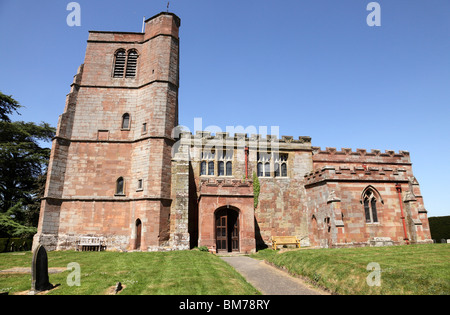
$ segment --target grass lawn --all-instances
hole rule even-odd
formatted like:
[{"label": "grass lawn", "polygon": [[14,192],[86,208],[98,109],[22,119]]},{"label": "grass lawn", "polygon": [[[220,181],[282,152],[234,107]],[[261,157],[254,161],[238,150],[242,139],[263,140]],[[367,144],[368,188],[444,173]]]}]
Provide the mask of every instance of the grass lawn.
[{"label": "grass lawn", "polygon": [[[431,244],[427,245],[419,245],[338,249],[309,249],[290,251],[279,253],[272,250],[262,250],[252,257],[266,260],[280,267],[285,267],[292,273],[306,277],[338,294],[377,294],[402,295],[406,294],[425,295],[450,294],[450,244]],[[365,279],[374,271],[365,269],[371,261],[380,265],[380,286],[369,286]]]},{"label": "grass lawn", "polygon": [[[56,274],[49,274],[51,284],[61,284],[58,288],[53,290],[47,294],[66,295],[103,295],[119,281],[126,287],[120,294],[127,295],[251,295],[260,294],[242,276],[226,263],[214,255],[198,251],[177,251],[179,252],[151,253],[75,252],[48,252],[49,268],[54,267],[66,268],[69,263],[76,262],[81,266],[81,286],[68,287],[67,278],[72,270]],[[4,274],[0,273],[0,292],[7,291],[11,294],[29,290],[31,285],[31,274]],[[30,267],[32,256],[30,251],[22,254],[14,253],[0,254],[0,271],[14,267]]]}]

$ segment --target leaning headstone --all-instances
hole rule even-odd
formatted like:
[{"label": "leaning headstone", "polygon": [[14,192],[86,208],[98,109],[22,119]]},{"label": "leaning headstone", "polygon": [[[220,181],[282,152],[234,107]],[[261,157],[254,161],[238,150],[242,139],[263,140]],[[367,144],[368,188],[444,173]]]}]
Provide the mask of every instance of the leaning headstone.
[{"label": "leaning headstone", "polygon": [[32,282],[30,294],[34,294],[42,291],[46,291],[52,289],[53,285],[49,282],[48,269],[48,260],[47,253],[45,249],[41,244],[36,249],[33,254],[32,266],[31,270],[32,274]]}]

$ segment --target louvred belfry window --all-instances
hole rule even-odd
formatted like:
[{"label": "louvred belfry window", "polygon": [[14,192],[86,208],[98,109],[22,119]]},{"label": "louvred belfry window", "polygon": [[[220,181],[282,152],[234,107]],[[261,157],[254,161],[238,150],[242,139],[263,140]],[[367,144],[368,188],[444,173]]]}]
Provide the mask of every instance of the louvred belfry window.
[{"label": "louvred belfry window", "polygon": [[137,65],[138,55],[137,51],[133,50],[129,51],[128,55],[124,49],[121,49],[116,52],[115,57],[113,73],[113,78],[135,78],[137,71]]},{"label": "louvred belfry window", "polygon": [[137,63],[138,55],[136,51],[130,51],[128,55],[126,71],[126,78],[134,78],[136,75]]},{"label": "louvred belfry window", "polygon": [[122,78],[124,74],[126,58],[126,53],[124,50],[120,50],[116,53],[115,57],[114,72],[113,76],[116,78]]}]

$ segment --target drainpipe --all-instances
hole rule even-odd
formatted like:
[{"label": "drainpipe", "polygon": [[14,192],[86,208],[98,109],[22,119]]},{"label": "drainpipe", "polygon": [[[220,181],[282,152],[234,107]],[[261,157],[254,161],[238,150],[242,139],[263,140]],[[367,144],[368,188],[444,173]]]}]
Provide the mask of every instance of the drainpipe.
[{"label": "drainpipe", "polygon": [[248,177],[248,162],[249,148],[247,147],[245,147],[245,178],[247,181]]},{"label": "drainpipe", "polygon": [[400,205],[401,213],[401,217],[403,226],[404,234],[404,240],[408,246],[410,244],[409,241],[407,234],[406,224],[405,219],[403,208],[403,202],[401,196],[401,190],[402,192],[401,186],[398,182],[395,186],[395,187],[397,191]]}]

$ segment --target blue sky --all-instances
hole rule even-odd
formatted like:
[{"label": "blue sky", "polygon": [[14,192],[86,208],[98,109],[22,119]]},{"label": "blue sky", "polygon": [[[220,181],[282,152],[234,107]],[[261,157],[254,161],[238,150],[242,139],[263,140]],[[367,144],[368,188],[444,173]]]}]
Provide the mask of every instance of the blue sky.
[{"label": "blue sky", "polygon": [[[369,27],[366,22],[368,0],[226,0],[170,0],[170,10],[181,18],[181,52],[180,123],[193,130],[195,117],[201,117],[203,129],[213,125],[225,131],[227,126],[264,127],[278,126],[280,135],[312,136],[314,146],[410,151],[415,174],[420,184],[429,216],[450,215],[448,196],[450,172],[450,123],[450,0],[413,0],[377,1],[381,8],[381,27]],[[14,120],[45,121],[55,126],[64,108],[65,99],[78,66],[83,63],[88,30],[141,32],[143,16],[149,17],[166,10],[167,0],[141,1],[137,0],[119,1],[81,0],[81,27],[70,27],[66,24],[68,0],[28,1],[0,0],[0,90],[16,99],[25,107]]]}]

